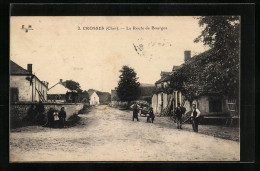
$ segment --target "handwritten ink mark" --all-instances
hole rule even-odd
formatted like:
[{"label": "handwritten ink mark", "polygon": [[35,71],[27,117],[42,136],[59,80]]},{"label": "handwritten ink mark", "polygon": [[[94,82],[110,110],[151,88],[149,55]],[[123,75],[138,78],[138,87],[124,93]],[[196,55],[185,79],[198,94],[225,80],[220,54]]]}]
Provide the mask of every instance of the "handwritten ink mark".
[{"label": "handwritten ink mark", "polygon": [[26,34],[29,30],[33,30],[32,26],[30,25],[27,26],[29,27],[25,27],[23,24],[21,29],[24,30],[25,30]]}]

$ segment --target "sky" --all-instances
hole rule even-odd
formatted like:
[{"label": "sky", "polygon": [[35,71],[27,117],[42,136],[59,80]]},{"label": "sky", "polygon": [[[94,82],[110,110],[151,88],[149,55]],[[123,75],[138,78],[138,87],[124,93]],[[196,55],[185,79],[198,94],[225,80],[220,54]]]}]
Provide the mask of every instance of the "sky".
[{"label": "sky", "polygon": [[[101,91],[109,92],[116,87],[119,80],[120,70],[123,65],[127,65],[135,70],[140,83],[153,84],[159,79],[161,71],[171,71],[174,65],[181,65],[184,61],[184,50],[190,50],[192,56],[203,52],[210,49],[201,43],[194,43],[193,41],[201,32],[203,28],[199,27],[197,18],[190,16],[181,17],[169,16],[143,16],[133,17],[119,16],[115,17],[109,16],[105,16],[51,17],[36,16],[34,17],[11,17],[10,21],[10,59],[22,67],[26,69],[28,63],[32,64],[33,71],[40,80],[49,82],[49,87],[57,83],[60,79],[67,80],[72,80],[78,82],[83,90],[87,90],[91,88]],[[30,24],[33,29],[26,32],[22,27],[23,24],[26,29]],[[90,30],[92,27],[99,28]],[[119,28],[113,30],[110,28]]]}]

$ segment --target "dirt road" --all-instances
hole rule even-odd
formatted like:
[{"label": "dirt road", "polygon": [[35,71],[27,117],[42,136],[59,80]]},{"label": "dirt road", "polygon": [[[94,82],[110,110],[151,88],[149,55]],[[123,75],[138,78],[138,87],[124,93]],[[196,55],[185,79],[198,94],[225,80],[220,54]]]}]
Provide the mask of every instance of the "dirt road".
[{"label": "dirt road", "polygon": [[15,130],[10,133],[10,160],[13,161],[236,161],[240,160],[240,146],[239,142],[217,138],[192,132],[175,129],[172,123],[166,123],[164,118],[155,117],[155,123],[146,123],[146,117],[139,117],[140,122],[131,120],[132,114],[128,111],[123,111],[105,106],[98,106],[89,113],[84,115],[78,115],[82,118],[78,126],[72,128],[56,129],[33,126]]}]

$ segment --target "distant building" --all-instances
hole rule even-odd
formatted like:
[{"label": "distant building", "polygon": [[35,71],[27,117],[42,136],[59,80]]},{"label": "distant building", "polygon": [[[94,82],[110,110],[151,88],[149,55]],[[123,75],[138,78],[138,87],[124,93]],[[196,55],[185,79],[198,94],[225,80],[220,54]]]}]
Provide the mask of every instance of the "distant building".
[{"label": "distant building", "polygon": [[[151,84],[147,84],[141,83],[139,89],[140,93],[138,99],[135,101],[148,101],[150,102],[151,98],[152,100],[153,92],[154,88],[155,90],[155,85]],[[120,101],[120,100],[117,94],[116,90],[111,90],[111,102],[115,103],[116,102]]]},{"label": "distant building", "polygon": [[88,91],[90,100],[90,105],[99,105],[100,104],[99,100],[99,96],[97,95],[96,91],[91,90],[93,91],[90,90]]},{"label": "distant building", "polygon": [[99,97],[99,101],[101,105],[108,105],[111,101],[111,94],[107,92],[102,92],[98,91],[96,92]]},{"label": "distant building", "polygon": [[67,88],[66,87],[66,82],[63,82],[63,81],[61,78],[60,81],[51,87],[48,91],[48,101],[55,102],[73,102],[72,96],[74,92],[75,94],[76,92],[77,91],[73,91]]},{"label": "distant building", "polygon": [[11,60],[10,61],[10,101],[13,102],[37,102],[41,101],[43,102],[47,101],[48,82],[42,81],[32,72],[32,64],[28,64],[27,66],[27,70],[23,68]]},{"label": "distant building", "polygon": [[117,91],[115,90],[111,90],[111,101],[119,101],[119,96],[118,98]]}]

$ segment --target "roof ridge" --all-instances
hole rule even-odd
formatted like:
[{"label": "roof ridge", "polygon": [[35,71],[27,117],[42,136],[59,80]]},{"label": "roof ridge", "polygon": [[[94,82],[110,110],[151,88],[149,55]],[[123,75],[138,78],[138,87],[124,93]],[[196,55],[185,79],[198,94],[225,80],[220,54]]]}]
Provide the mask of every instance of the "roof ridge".
[{"label": "roof ridge", "polygon": [[[31,73],[27,70],[22,67],[10,59],[10,73],[11,75],[13,71],[13,75],[15,71],[16,73],[15,68],[16,67],[17,67],[19,71],[20,70],[25,73],[19,73],[22,74],[33,74]],[[20,72],[18,71],[17,71],[18,73]]]},{"label": "roof ridge", "polygon": [[65,87],[65,88],[69,89],[62,84],[59,83],[61,82],[59,82],[57,83],[48,89],[49,90],[53,88],[54,87],[59,84]]}]

